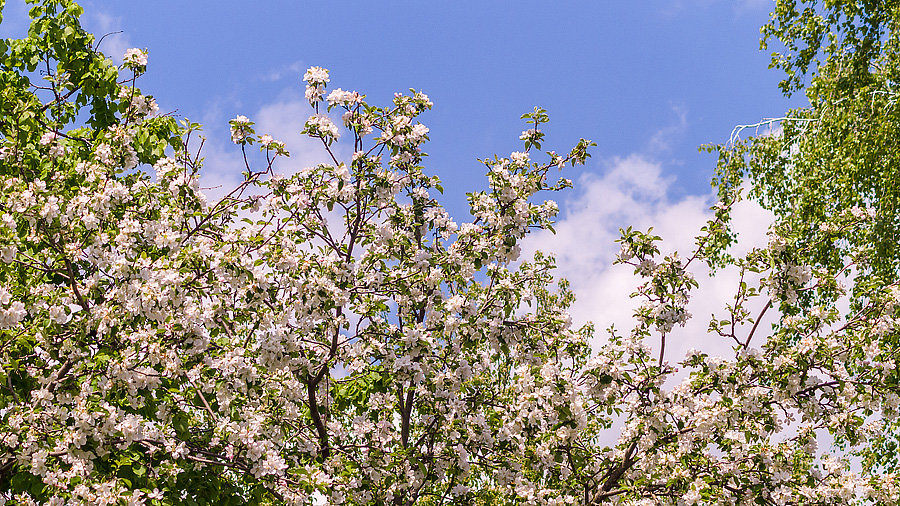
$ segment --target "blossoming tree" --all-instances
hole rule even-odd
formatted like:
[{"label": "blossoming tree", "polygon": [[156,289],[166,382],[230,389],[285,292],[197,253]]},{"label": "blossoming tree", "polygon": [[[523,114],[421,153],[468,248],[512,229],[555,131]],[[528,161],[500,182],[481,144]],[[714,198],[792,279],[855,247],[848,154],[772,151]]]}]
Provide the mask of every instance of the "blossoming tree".
[{"label": "blossoming tree", "polygon": [[[765,503],[892,502],[899,494],[890,468],[854,469],[848,457],[870,448],[866,435],[896,414],[896,284],[874,284],[848,313],[839,303],[841,264],[798,263],[791,236],[774,235],[771,244],[737,260],[728,256],[730,210],[740,196],[739,150],[723,152],[720,200],[693,253],[660,258],[656,236],[629,229],[623,233],[620,260],[645,278],[636,295],[644,300],[632,329],[592,351],[587,343],[593,328],[573,329],[565,310],[574,298],[564,281],[554,281],[552,257],[520,258],[520,243],[530,229],[550,226],[558,207],[540,196],[569,186],[567,180],[550,181],[555,168],[585,161],[590,142],[583,139],[565,155],[541,151],[547,114],[539,109],[528,115],[522,151],[485,160],[489,189],[470,194],[471,220],[458,225],[439,204],[440,182],[421,165],[428,129],[415,118],[433,105],[424,93],[397,94],[388,106],[371,105],[357,92],[329,89],[329,71],[313,66],[303,76],[312,113],[300,133],[320,140],[329,162],[280,176],[278,167],[291,164],[285,147],[241,115],[231,121],[231,139],[246,156],[258,146],[263,165],[246,164],[243,182],[218,201],[208,201],[199,186],[200,158],[191,141],[200,126],[159,115],[154,100],[135,85],[148,64],[146,50],[129,49],[119,69],[93,48],[94,39],[77,22],[82,9],[69,0],[34,1],[28,38],[0,42],[0,444],[0,500],[13,504],[434,504]],[[689,317],[685,306],[698,283],[689,273],[690,264],[705,261],[763,275],[761,288],[742,281],[710,326],[710,337],[734,342],[733,356],[667,356],[665,338]],[[871,222],[868,208],[858,207],[828,218],[834,234],[810,241],[830,241]],[[773,328],[759,325],[758,311],[782,314]],[[816,446],[826,434],[836,438],[835,448]],[[337,142],[352,147],[352,156],[341,160]]]},{"label": "blossoming tree", "polygon": [[[785,51],[772,53],[772,66],[785,70],[782,88],[787,94],[804,91],[811,106],[790,111],[784,117],[767,123],[780,125],[778,135],[755,136],[743,142],[738,139],[720,166],[720,184],[724,192],[746,177],[751,184],[750,195],[776,214],[775,230],[784,256],[792,262],[840,274],[848,286],[835,292],[805,291],[788,307],[781,308],[789,315],[786,321],[795,323],[816,314],[832,311],[835,296],[844,297],[843,314],[833,314],[827,319],[848,326],[847,313],[866,317],[871,325],[850,325],[859,346],[843,348],[842,355],[850,379],[882,376],[882,403],[892,407],[898,390],[896,313],[873,311],[873,304],[890,292],[896,294],[900,273],[900,160],[897,80],[900,58],[898,51],[900,14],[892,3],[851,1],[831,2],[777,1],[769,23],[762,28],[764,46],[779,42]],[[897,470],[897,452],[900,430],[896,418],[859,406],[857,412],[876,422],[857,454],[862,470],[873,473]]]}]

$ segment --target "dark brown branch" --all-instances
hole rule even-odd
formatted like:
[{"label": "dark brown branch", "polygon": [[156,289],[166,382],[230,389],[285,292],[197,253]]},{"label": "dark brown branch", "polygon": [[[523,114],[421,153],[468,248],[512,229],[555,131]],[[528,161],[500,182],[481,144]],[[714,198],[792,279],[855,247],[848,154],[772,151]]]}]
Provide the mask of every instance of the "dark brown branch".
[{"label": "dark brown branch", "polygon": [[745,343],[743,344],[744,348],[747,348],[756,331],[759,324],[763,316],[766,312],[772,305],[772,299],[769,299],[757,317]]},{"label": "dark brown branch", "polygon": [[318,383],[313,381],[313,378],[307,377],[306,386],[307,384],[307,401],[309,406],[311,417],[319,438],[320,446],[320,454],[324,460],[330,456],[330,450],[327,430],[323,422],[322,417],[317,404],[316,391]]}]

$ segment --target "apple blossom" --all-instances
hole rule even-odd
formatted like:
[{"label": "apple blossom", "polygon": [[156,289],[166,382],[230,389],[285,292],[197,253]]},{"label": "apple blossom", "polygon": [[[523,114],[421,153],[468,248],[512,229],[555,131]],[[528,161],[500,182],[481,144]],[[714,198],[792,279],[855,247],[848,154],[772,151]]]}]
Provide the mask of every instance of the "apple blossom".
[{"label": "apple blossom", "polygon": [[[592,143],[582,139],[568,153],[540,152],[548,116],[541,108],[527,114],[522,150],[483,160],[489,185],[468,195],[471,218],[457,222],[439,203],[440,181],[422,165],[428,129],[416,119],[434,105],[423,92],[398,93],[384,106],[369,104],[358,92],[328,91],[329,71],[313,66],[304,76],[311,113],[301,133],[318,139],[331,161],[279,177],[284,147],[242,115],[229,122],[231,138],[242,149],[256,141],[267,154],[260,165],[245,157],[244,179],[219,200],[208,200],[198,182],[203,166],[193,138],[200,125],[153,114],[152,98],[138,92],[135,74],[123,82],[78,23],[76,3],[55,0],[35,4],[36,31],[50,22],[67,24],[90,66],[69,50],[40,49],[38,38],[21,41],[22,50],[72,71],[65,93],[53,94],[29,85],[21,54],[1,53],[2,67],[22,79],[13,85],[15,106],[30,112],[18,123],[0,122],[3,159],[0,169],[0,362],[0,499],[12,504],[323,504],[566,504],[895,502],[900,493],[894,471],[854,464],[854,456],[878,456],[877,436],[897,418],[896,339],[900,319],[897,284],[858,278],[851,307],[842,306],[840,278],[873,253],[856,235],[885,215],[860,202],[799,232],[789,217],[773,225],[770,244],[736,258],[729,252],[731,211],[741,196],[741,179],[725,177],[740,149],[724,154],[719,199],[693,251],[663,255],[653,232],[623,229],[619,259],[639,277],[634,325],[596,345],[592,327],[573,328],[568,309],[574,297],[567,282],[553,277],[554,258],[540,253],[522,259],[522,242],[531,230],[550,227],[560,207],[547,194],[572,186],[568,179],[550,179],[558,166],[586,163]],[[708,339],[726,340],[733,352],[718,357],[698,349],[678,357],[667,344],[691,317],[690,299],[701,284],[689,268],[701,262],[740,270],[742,280],[709,324]],[[344,142],[354,144],[352,156],[340,157],[341,128],[319,107],[344,107]],[[801,253],[838,244],[846,254],[827,263]],[[125,64],[143,68],[147,53],[133,49]]]},{"label": "apple blossom", "polygon": [[123,63],[138,68],[146,67],[148,60],[146,51],[138,48],[131,48],[126,50],[123,56]]}]

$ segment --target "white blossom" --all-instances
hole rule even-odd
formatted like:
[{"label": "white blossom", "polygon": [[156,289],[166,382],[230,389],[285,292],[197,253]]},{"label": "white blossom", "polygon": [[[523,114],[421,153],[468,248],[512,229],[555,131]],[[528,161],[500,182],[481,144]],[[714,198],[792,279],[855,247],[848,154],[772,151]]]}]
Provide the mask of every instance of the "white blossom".
[{"label": "white blossom", "polygon": [[126,64],[131,64],[138,67],[145,67],[148,62],[148,54],[146,50],[135,48],[131,48],[126,50],[123,56],[123,62]]}]

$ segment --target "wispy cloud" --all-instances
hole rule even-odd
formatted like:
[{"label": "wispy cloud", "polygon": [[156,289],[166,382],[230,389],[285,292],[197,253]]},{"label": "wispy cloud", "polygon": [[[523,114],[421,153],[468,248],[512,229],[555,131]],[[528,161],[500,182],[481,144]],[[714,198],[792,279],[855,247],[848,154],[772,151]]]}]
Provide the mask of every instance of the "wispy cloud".
[{"label": "wispy cloud", "polygon": [[288,65],[283,66],[266,74],[260,75],[259,79],[263,81],[270,82],[280,81],[281,80],[290,77],[297,79],[299,79],[306,67],[301,61],[296,61]]},{"label": "wispy cloud", "polygon": [[123,23],[121,18],[106,13],[98,10],[95,10],[84,17],[82,21],[86,29],[95,34],[99,46],[99,50],[112,59],[116,65],[122,64],[122,58],[126,50],[133,47],[123,28]]},{"label": "wispy cloud", "polygon": [[655,154],[664,153],[670,151],[673,143],[677,142],[684,134],[688,128],[688,113],[686,107],[682,105],[672,104],[671,109],[676,118],[674,122],[659,129],[652,135],[648,143],[648,151]]}]

